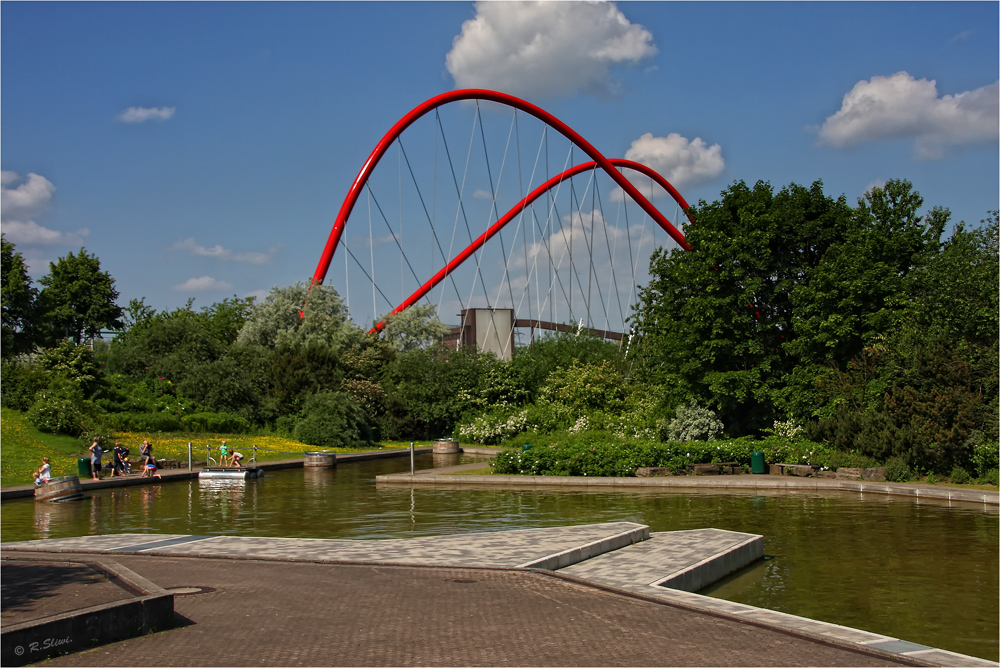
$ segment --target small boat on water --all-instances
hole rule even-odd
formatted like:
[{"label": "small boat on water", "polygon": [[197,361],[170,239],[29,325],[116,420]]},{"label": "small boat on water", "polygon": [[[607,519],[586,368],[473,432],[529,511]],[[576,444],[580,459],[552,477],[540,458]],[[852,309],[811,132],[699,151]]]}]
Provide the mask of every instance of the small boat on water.
[{"label": "small boat on water", "polygon": [[227,479],[248,480],[263,477],[264,473],[263,469],[258,467],[239,468],[221,467],[205,467],[199,473],[199,479]]}]

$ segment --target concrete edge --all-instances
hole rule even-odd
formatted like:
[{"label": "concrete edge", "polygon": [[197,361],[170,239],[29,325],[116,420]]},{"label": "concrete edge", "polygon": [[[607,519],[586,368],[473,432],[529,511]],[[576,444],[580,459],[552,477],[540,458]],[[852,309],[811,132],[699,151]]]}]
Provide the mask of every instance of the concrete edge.
[{"label": "concrete edge", "polygon": [[[129,600],[105,603],[18,624],[4,625],[0,633],[2,640],[2,666],[19,666],[170,628],[174,625],[174,595],[114,561],[97,559],[92,560],[67,560],[71,563],[84,563],[105,573],[121,587],[136,596]],[[40,562],[52,560],[35,560]]]},{"label": "concrete edge", "polygon": [[465,485],[499,486],[513,488],[573,487],[582,488],[699,488],[732,490],[841,491],[905,497],[918,501],[922,499],[1000,506],[1000,490],[965,490],[946,487],[916,487],[901,483],[880,483],[819,478],[794,478],[786,476],[692,476],[632,478],[628,477],[600,477],[489,475],[449,475],[442,473],[448,469],[434,469],[434,473],[417,476],[406,474],[389,474],[376,476],[376,484],[412,484],[448,486]]},{"label": "concrete edge", "polygon": [[695,564],[655,582],[652,585],[690,592],[695,592],[718,581],[742,568],[764,557],[764,536],[756,535],[728,549],[710,556]]},{"label": "concrete edge", "polygon": [[[197,479],[199,471],[204,467],[198,467],[190,471],[182,469],[164,469],[159,471],[161,478],[144,478],[134,474],[131,476],[107,478],[98,481],[86,479],[80,480],[83,491],[141,485],[162,484],[179,481]],[[337,453],[338,463],[345,462],[408,456],[410,449],[393,449],[352,453]],[[22,498],[34,497],[35,485],[22,485],[0,488],[0,501]],[[257,467],[266,471],[294,468],[303,468],[305,458],[261,463]],[[413,449],[417,455],[432,452],[431,445]]]},{"label": "concrete edge", "polygon": [[516,568],[528,568],[550,570],[556,570],[617,549],[649,539],[649,527],[645,525],[640,525],[635,528],[576,547],[516,566]]}]

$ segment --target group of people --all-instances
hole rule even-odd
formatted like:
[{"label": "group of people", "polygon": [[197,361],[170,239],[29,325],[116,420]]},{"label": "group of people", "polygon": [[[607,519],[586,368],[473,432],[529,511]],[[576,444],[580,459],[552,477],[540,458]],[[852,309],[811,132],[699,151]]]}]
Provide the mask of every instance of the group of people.
[{"label": "group of people", "polygon": [[[131,474],[131,464],[129,460],[130,450],[121,443],[116,441],[111,452],[112,458],[108,467],[111,477]],[[140,455],[142,459],[142,470],[141,477],[160,477],[156,472],[158,466],[152,451],[153,446],[148,440],[144,440],[140,446]],[[95,438],[88,450],[91,452],[91,473],[94,480],[101,480],[102,460],[104,452],[99,439]]]},{"label": "group of people", "polygon": [[[130,450],[116,441],[112,450],[112,458],[108,467],[111,477],[128,475],[132,472],[129,460]],[[142,472],[140,477],[162,477],[157,473],[158,465],[152,451],[154,445],[148,440],[144,440],[140,447],[140,455],[142,459]],[[95,438],[89,447],[92,479],[101,480],[102,460],[104,452],[99,439]],[[226,467],[241,467],[244,455],[235,451],[229,452],[226,441],[222,441],[220,448],[220,465]],[[34,482],[36,486],[46,484],[51,478],[51,465],[48,457],[42,457],[43,464],[34,472]]]},{"label": "group of people", "polygon": [[225,467],[242,467],[241,463],[244,457],[241,453],[234,451],[230,454],[225,440],[222,440],[220,447],[220,458],[219,465]]}]

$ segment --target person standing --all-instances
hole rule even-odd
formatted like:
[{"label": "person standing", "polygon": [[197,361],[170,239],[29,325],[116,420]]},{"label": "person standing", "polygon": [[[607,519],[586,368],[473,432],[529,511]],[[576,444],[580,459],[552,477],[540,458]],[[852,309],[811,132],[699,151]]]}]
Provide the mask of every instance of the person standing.
[{"label": "person standing", "polygon": [[100,480],[101,461],[103,450],[100,445],[99,439],[95,438],[89,449],[91,453],[91,458],[92,476],[94,480]]},{"label": "person standing", "polygon": [[112,453],[112,465],[111,476],[124,476],[124,459],[125,449],[120,442],[115,442]]}]

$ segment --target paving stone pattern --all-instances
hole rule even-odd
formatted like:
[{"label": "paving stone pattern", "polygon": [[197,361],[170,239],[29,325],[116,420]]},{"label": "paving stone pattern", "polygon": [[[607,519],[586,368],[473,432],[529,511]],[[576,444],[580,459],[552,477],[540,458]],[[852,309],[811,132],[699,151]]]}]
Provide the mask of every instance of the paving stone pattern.
[{"label": "paving stone pattern", "polygon": [[[176,571],[185,563],[222,563],[233,572],[246,574],[235,589],[247,593],[246,605],[257,605],[259,578],[267,580],[267,574],[250,576],[249,570],[272,568],[265,562],[242,561],[235,564],[225,558],[287,560],[278,579],[285,578],[285,567],[299,569],[309,565],[294,562],[352,562],[396,567],[422,565],[451,568],[472,567],[546,567],[576,579],[652,597],[693,612],[718,614],[773,629],[783,629],[833,641],[871,647],[905,659],[915,659],[935,665],[994,666],[998,664],[894,638],[660,586],[676,574],[696,566],[732,559],[741,547],[761,536],[715,529],[652,533],[646,526],[628,522],[381,540],[341,540],[256,537],[125,534],[4,543],[4,552],[94,552],[114,554],[117,561],[149,554],[150,564],[175,564]],[[369,655],[349,654],[354,659],[321,658],[302,649],[308,642],[298,645],[298,661],[233,658],[233,664],[204,661],[212,665],[296,665],[300,660],[313,665],[347,665],[363,656],[365,665],[716,665],[753,665],[864,665],[872,657],[856,653],[851,659],[819,659],[820,655],[798,656],[793,660],[781,652],[761,654],[760,662],[743,654],[729,658],[720,645],[707,649],[687,642],[685,652],[648,655],[637,649],[621,662],[604,652],[587,660],[567,649],[537,656],[522,653],[518,643],[538,643],[537,638],[505,637],[498,631],[504,655],[446,652],[413,655],[383,647]],[[348,596],[350,605],[365,605],[361,599],[372,594],[339,582],[338,595]],[[571,607],[563,627],[567,640],[575,634],[584,613]],[[489,571],[473,571],[451,579],[451,584],[481,582]],[[340,618],[323,617],[328,633],[339,638],[346,630]],[[493,627],[497,622],[475,615],[475,605],[461,623]],[[425,633],[434,632],[422,614],[405,618]],[[154,567],[150,579],[164,587],[174,586],[161,581],[171,570]],[[362,642],[402,642],[370,633],[361,633]],[[214,576],[182,584],[218,586]],[[138,665],[160,664],[159,657],[139,656]],[[507,614],[532,616],[517,603]],[[629,624],[616,626],[618,636],[629,637]],[[267,633],[267,628],[237,630],[233,633]],[[250,616],[233,600],[233,614]],[[130,662],[119,656],[108,664],[125,665]],[[432,601],[436,592],[428,590],[421,595]],[[180,555],[207,559],[169,559]],[[333,587],[332,581],[324,579],[321,587]],[[175,655],[176,665],[190,665]],[[790,641],[775,640],[782,649]],[[515,588],[525,582],[514,577]]]}]

